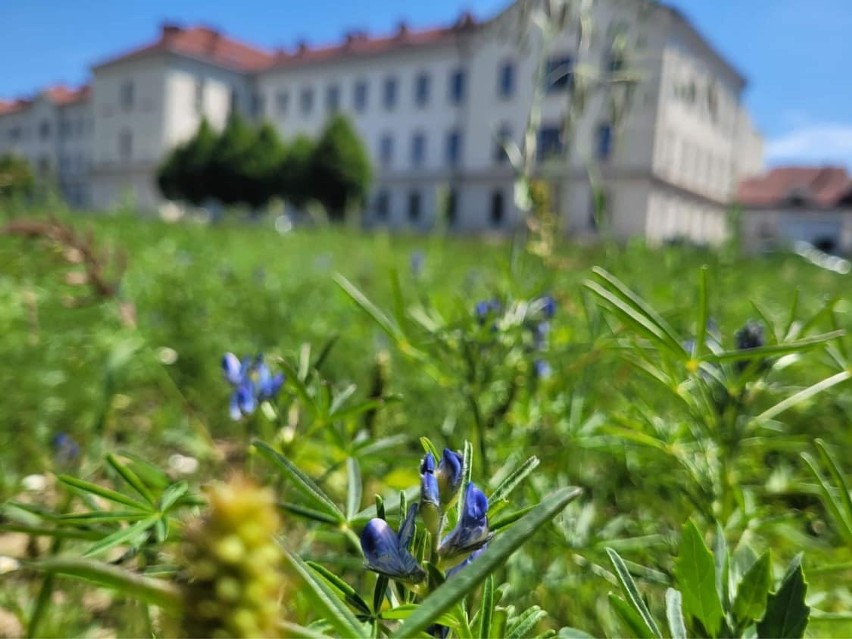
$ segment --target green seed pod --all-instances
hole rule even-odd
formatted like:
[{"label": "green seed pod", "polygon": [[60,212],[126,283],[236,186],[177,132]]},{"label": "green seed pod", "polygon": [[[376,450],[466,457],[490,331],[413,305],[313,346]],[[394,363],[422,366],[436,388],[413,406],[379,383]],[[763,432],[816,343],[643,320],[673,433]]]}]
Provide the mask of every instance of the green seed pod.
[{"label": "green seed pod", "polygon": [[[217,484],[209,490],[209,509],[205,516],[187,526],[181,551],[181,582],[184,594],[184,605],[180,632],[187,637],[278,637],[279,606],[284,580],[281,566],[284,555],[273,537],[281,527],[272,492],[242,479],[238,479],[225,484]],[[257,557],[263,557],[263,566],[257,566]]]}]

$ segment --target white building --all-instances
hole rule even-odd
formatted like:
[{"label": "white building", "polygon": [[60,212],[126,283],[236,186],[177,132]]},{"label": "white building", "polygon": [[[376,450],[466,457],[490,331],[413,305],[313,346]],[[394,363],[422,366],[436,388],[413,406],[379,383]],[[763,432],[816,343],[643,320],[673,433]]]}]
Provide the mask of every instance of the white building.
[{"label": "white building", "polygon": [[[570,17],[589,5],[591,30],[579,34],[574,18],[547,45],[529,17],[544,7],[544,0],[519,0],[491,19],[478,23],[466,14],[450,27],[417,31],[401,24],[395,33],[381,38],[353,32],[334,46],[269,52],[232,40],[209,28],[165,25],[157,41],[94,66],[91,89],[74,106],[88,112],[87,177],[76,203],[106,209],[130,195],[139,209],[155,209],[163,205],[154,180],[156,166],[172,146],[192,135],[202,116],[221,127],[231,109],[274,122],[286,140],[298,134],[317,135],[330,113],[341,111],[351,118],[370,152],[377,178],[365,212],[368,224],[423,229],[433,226],[442,194],[453,226],[459,230],[509,229],[520,221],[513,197],[514,171],[497,139],[510,140],[521,146],[535,92],[541,93],[536,172],[551,185],[553,203],[567,232],[578,236],[597,232],[588,167],[600,167],[610,228],[618,238],[643,235],[656,242],[679,237],[712,244],[726,237],[725,213],[740,179],[761,170],[761,144],[740,101],[746,81],[675,9],[647,0],[595,0],[591,3],[568,2]],[[57,145],[52,156],[37,132],[46,109],[70,109],[40,98],[14,108],[0,106],[0,152],[22,152],[39,166],[62,164]],[[629,92],[611,80],[636,79],[625,116],[615,121],[611,112]],[[582,94],[585,102],[568,139],[562,139],[566,113]],[[32,132],[26,143],[7,134],[17,126]],[[545,80],[536,72],[543,63]]]}]

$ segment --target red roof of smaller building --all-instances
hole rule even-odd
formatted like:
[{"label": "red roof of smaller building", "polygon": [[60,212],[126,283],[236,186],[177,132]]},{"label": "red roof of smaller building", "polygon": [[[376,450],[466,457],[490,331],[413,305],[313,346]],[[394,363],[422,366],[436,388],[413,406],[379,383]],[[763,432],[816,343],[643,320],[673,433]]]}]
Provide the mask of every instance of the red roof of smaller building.
[{"label": "red roof of smaller building", "polygon": [[214,29],[200,26],[187,28],[172,24],[162,25],[159,39],[154,42],[132,50],[95,65],[97,67],[137,58],[156,52],[172,52],[209,60],[215,64],[240,71],[252,71],[261,69],[267,66],[273,61],[274,57],[271,53],[228,37]]},{"label": "red roof of smaller building", "polygon": [[744,206],[762,207],[787,205],[793,202],[803,202],[814,206],[827,208],[836,206],[852,193],[852,181],[845,168],[832,166],[818,167],[789,166],[776,168],[763,175],[743,181],[738,188],[737,200]]},{"label": "red roof of smaller building", "polygon": [[0,100],[0,115],[10,114],[21,110],[27,107],[32,101],[25,99],[16,99],[14,100]]},{"label": "red roof of smaller building", "polygon": [[59,106],[63,106],[80,102],[88,98],[90,94],[91,90],[89,85],[83,85],[75,89],[72,89],[63,85],[56,85],[41,91],[47,98]]}]

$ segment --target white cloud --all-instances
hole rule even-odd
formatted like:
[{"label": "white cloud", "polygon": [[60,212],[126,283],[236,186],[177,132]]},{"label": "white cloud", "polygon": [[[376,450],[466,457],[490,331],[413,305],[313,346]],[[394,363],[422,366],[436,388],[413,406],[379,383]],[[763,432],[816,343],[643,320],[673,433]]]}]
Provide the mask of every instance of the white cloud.
[{"label": "white cloud", "polygon": [[768,140],[765,146],[766,161],[770,164],[793,163],[802,164],[840,164],[852,169],[852,124],[840,124],[830,123],[816,124],[812,123],[802,125],[785,134]]}]

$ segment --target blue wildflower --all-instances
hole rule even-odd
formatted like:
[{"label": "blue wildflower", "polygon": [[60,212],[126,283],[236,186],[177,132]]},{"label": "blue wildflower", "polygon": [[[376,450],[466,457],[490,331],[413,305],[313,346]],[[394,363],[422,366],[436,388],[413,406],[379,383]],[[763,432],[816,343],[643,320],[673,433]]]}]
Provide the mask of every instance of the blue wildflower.
[{"label": "blue wildflower", "polygon": [[79,454],[79,446],[73,438],[66,433],[58,433],[52,439],[52,445],[54,452],[54,457],[56,462],[61,465],[66,465],[76,460]]},{"label": "blue wildflower", "polygon": [[463,474],[463,456],[457,452],[453,451],[448,448],[444,448],[441,461],[436,472],[436,477],[440,495],[440,503],[444,506],[449,506],[454,501],[462,482]]},{"label": "blue wildflower", "polygon": [[550,295],[545,295],[538,298],[534,301],[534,304],[546,319],[550,319],[554,316],[556,309],[556,300]]},{"label": "blue wildflower", "polygon": [[545,360],[538,359],[534,361],[534,371],[537,378],[542,379],[546,379],[550,377],[552,373],[552,368],[549,363]]},{"label": "blue wildflower", "polygon": [[491,539],[492,535],[489,531],[487,518],[488,504],[487,496],[471,482],[466,485],[461,517],[457,525],[442,541],[438,550],[439,556],[446,561],[456,560],[456,564],[464,559],[474,551],[480,549]]},{"label": "blue wildflower", "polygon": [[498,299],[491,299],[489,300],[485,300],[478,302],[475,306],[475,315],[479,324],[484,324],[485,321],[489,316],[498,314],[502,309],[502,305]]},{"label": "blue wildflower", "polygon": [[395,533],[385,520],[378,518],[371,519],[362,531],[360,539],[363,552],[366,560],[365,564],[368,569],[396,580],[418,583],[426,577],[426,573],[408,550],[415,528],[415,517],[419,506],[415,503],[410,506],[398,533]]},{"label": "blue wildflower", "polygon": [[446,579],[449,579],[469,565],[487,549],[487,543],[480,548],[472,553],[461,563],[449,569],[446,573]]},{"label": "blue wildflower", "polygon": [[550,323],[546,321],[543,321],[536,324],[533,328],[533,341],[534,347],[538,350],[546,350],[548,342],[548,338],[550,330]]},{"label": "blue wildflower", "polygon": [[427,453],[424,457],[420,467],[421,479],[420,506],[420,513],[427,530],[435,537],[438,533],[441,521],[439,483],[435,475],[436,464],[432,453]]},{"label": "blue wildflower", "polygon": [[244,415],[250,415],[255,411],[258,403],[275,397],[282,387],[284,380],[284,375],[280,373],[273,376],[260,354],[254,358],[248,357],[241,360],[231,353],[226,353],[221,361],[226,380],[235,387],[229,405],[229,412],[232,419],[238,420]]}]

